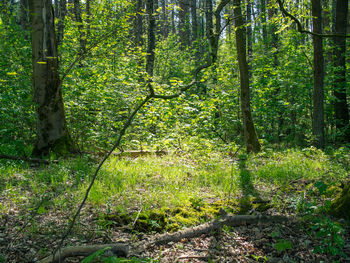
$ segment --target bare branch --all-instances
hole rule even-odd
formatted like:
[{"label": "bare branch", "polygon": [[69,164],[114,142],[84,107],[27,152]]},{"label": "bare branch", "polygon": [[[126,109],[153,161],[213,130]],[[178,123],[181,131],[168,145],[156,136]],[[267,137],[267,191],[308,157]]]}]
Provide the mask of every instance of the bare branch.
[{"label": "bare branch", "polygon": [[297,25],[298,32],[302,33],[306,33],[314,36],[323,37],[344,37],[349,38],[350,36],[350,35],[338,34],[323,34],[315,33],[311,31],[307,30],[304,29],[300,21],[293,15],[286,10],[281,0],[276,0],[282,13],[286,16],[292,19]]}]

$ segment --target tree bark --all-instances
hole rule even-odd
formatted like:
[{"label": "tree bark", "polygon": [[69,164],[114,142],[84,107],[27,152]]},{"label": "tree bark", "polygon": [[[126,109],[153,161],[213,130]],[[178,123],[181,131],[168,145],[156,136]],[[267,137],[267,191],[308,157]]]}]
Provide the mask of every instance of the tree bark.
[{"label": "tree bark", "polygon": [[[323,148],[325,143],[324,136],[324,87],[323,89],[324,81],[324,69],[323,46],[323,41],[322,37],[313,35],[313,39],[314,61],[314,68],[313,77],[314,81],[313,88],[313,113],[312,128],[313,134],[315,138],[315,145],[319,148]],[[321,0],[312,0],[313,32],[321,34],[323,33],[322,20],[322,9]]]},{"label": "tree bark", "polygon": [[29,0],[31,34],[32,56],[34,91],[34,100],[37,105],[37,140],[32,154],[36,156],[47,155],[49,151],[53,151],[59,154],[64,154],[73,149],[72,142],[67,129],[58,68],[58,59],[57,44],[54,26],[54,20],[52,4],[50,0]]},{"label": "tree bark", "polygon": [[246,57],[246,40],[244,24],[241,7],[241,0],[234,0],[234,19],[236,30],[236,44],[240,75],[241,102],[241,108],[243,121],[244,133],[244,137],[246,145],[247,152],[259,152],[261,148],[255,129],[251,111],[250,100],[249,74],[248,65]]},{"label": "tree bark", "polygon": [[[349,141],[350,136],[349,119],[349,114],[347,102],[346,87],[346,65],[345,61],[346,43],[346,37],[334,37],[334,44],[335,45],[334,52],[334,56],[333,56],[335,72],[334,89],[335,102],[334,103],[336,126],[337,129],[343,129],[344,134],[344,138]],[[336,4],[335,17],[335,33],[345,35],[347,30],[348,3],[348,0],[337,0]]]}]

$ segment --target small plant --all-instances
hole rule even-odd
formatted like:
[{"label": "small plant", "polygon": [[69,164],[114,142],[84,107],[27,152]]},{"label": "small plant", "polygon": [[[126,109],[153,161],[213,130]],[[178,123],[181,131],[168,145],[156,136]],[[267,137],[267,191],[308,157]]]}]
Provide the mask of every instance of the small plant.
[{"label": "small plant", "polygon": [[288,249],[292,249],[292,243],[289,241],[282,239],[281,239],[275,244],[274,245],[275,249],[276,249],[278,253],[283,252],[287,250]]}]

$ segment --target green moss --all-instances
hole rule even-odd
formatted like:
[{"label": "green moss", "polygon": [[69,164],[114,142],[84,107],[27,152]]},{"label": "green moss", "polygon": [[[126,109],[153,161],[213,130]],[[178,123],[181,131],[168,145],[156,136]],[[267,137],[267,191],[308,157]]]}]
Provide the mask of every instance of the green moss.
[{"label": "green moss", "polygon": [[333,215],[337,217],[341,217],[343,218],[350,219],[350,183],[348,184],[347,184],[340,195],[333,201],[330,212]]}]

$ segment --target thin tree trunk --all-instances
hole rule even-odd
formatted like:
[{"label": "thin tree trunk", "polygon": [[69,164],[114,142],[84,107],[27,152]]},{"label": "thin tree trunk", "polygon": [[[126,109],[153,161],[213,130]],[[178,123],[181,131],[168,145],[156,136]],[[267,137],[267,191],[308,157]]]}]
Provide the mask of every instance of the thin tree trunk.
[{"label": "thin tree trunk", "polygon": [[37,105],[37,140],[32,154],[36,156],[47,154],[51,151],[61,154],[67,153],[73,149],[72,142],[67,129],[58,68],[58,57],[56,37],[54,27],[54,21],[53,10],[51,0],[29,0],[31,35],[34,91],[34,100]]},{"label": "thin tree trunk", "polygon": [[251,20],[252,13],[251,15],[252,7],[250,1],[251,0],[248,0],[247,3],[246,7],[247,25],[247,47],[248,61],[249,77],[251,80],[252,74],[252,65],[253,47],[253,38],[252,23],[251,25],[252,19]]},{"label": "thin tree trunk", "polygon": [[21,0],[20,3],[20,22],[21,26],[24,31],[27,31],[28,27],[28,1],[26,0]]},{"label": "thin tree trunk", "polygon": [[183,46],[188,46],[190,43],[189,24],[189,0],[179,0],[179,33],[180,41]]},{"label": "thin tree trunk", "polygon": [[261,10],[261,18],[262,30],[263,42],[265,46],[266,48],[267,46],[268,41],[267,38],[267,30],[266,23],[267,19],[266,10],[266,0],[260,0]]},{"label": "thin tree trunk", "polygon": [[146,67],[146,71],[148,75],[149,79],[153,77],[153,73],[155,56],[155,36],[156,20],[153,14],[154,10],[154,4],[153,0],[146,0],[146,8],[148,20],[148,33],[147,48]]},{"label": "thin tree trunk", "polygon": [[240,75],[241,101],[241,107],[243,122],[244,131],[244,135],[246,146],[247,152],[259,152],[261,148],[260,144],[258,140],[252,117],[250,102],[250,97],[249,76],[248,65],[246,57],[246,39],[244,25],[241,8],[241,0],[234,0],[234,18],[236,30],[236,44]]},{"label": "thin tree trunk", "polygon": [[81,53],[84,53],[86,49],[86,36],[84,31],[84,27],[82,17],[82,13],[80,4],[80,0],[74,0],[74,12],[76,21],[78,25],[79,34],[80,50]]},{"label": "thin tree trunk", "polygon": [[[314,62],[314,70],[313,75],[314,79],[313,92],[313,113],[312,128],[313,134],[315,138],[315,143],[318,148],[323,148],[325,140],[324,139],[324,86],[323,88],[324,80],[324,69],[323,46],[323,42],[322,37],[317,36],[313,36]],[[313,28],[313,32],[321,34],[323,33],[322,24],[322,6],[320,0],[312,0],[312,6]]]},{"label": "thin tree trunk", "polygon": [[90,38],[91,32],[91,24],[90,26],[91,22],[91,0],[86,0],[86,15],[87,13],[86,22],[87,26],[86,27],[86,39],[88,40]]},{"label": "thin tree trunk", "polygon": [[164,38],[167,38],[169,33],[169,24],[168,19],[167,4],[167,0],[163,0],[161,1],[162,11],[162,23],[163,21],[162,30],[162,34]]},{"label": "thin tree trunk", "polygon": [[198,34],[198,30],[197,13],[197,0],[190,0],[191,2],[191,11],[192,29],[192,42],[193,44],[196,40],[197,42]]},{"label": "thin tree trunk", "polygon": [[59,46],[61,44],[64,37],[64,23],[67,10],[67,1],[65,0],[60,0],[59,5],[58,12],[58,16],[57,33],[57,42]]}]

